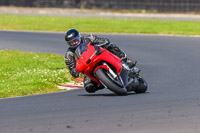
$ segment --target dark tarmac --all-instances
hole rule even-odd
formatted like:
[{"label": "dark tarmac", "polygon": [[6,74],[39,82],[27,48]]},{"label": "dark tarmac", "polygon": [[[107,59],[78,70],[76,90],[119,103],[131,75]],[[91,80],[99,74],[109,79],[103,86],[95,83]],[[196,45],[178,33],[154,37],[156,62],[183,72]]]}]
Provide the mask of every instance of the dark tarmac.
[{"label": "dark tarmac", "polygon": [[[81,133],[160,133],[200,133],[200,127],[200,63],[199,59],[200,55],[200,37],[194,37],[169,36],[143,35],[114,35],[102,34],[99,36],[109,38],[112,42],[117,44],[130,58],[138,61],[137,67],[141,69],[141,75],[147,80],[149,87],[147,93],[141,94],[137,94],[131,93],[126,96],[115,96],[112,92],[105,90],[100,91],[94,94],[88,94],[83,90],[85,89],[48,94],[12,98],[0,99],[0,133]],[[65,51],[67,47],[64,41],[64,33],[47,33],[25,32],[14,32],[0,31],[0,50],[11,49],[18,49],[24,51],[51,53],[64,55]]]}]

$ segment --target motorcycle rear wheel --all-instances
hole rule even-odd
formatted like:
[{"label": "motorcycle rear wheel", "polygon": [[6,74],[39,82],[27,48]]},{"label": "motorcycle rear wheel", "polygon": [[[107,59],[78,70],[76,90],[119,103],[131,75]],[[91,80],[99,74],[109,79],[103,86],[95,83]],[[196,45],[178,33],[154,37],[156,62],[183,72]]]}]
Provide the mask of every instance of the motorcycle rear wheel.
[{"label": "motorcycle rear wheel", "polygon": [[139,86],[136,88],[134,90],[135,93],[145,93],[147,91],[147,87],[148,87],[147,83],[141,76],[138,80],[139,82]]},{"label": "motorcycle rear wheel", "polygon": [[126,95],[127,93],[127,91],[125,87],[122,87],[117,84],[116,85],[116,81],[114,81],[110,78],[106,72],[107,71],[102,68],[98,68],[100,69],[97,69],[95,73],[98,78],[101,82],[103,84],[110,90],[116,94],[119,95]]}]

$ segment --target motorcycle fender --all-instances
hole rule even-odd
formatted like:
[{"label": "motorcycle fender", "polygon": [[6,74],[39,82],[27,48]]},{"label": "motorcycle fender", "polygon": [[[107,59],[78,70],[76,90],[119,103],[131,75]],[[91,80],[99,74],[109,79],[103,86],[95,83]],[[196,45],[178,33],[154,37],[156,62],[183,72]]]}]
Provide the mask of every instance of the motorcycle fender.
[{"label": "motorcycle fender", "polygon": [[94,73],[95,73],[97,69],[102,68],[103,68],[109,71],[109,67],[108,69],[107,65],[101,65],[97,67],[96,67],[94,71]]}]

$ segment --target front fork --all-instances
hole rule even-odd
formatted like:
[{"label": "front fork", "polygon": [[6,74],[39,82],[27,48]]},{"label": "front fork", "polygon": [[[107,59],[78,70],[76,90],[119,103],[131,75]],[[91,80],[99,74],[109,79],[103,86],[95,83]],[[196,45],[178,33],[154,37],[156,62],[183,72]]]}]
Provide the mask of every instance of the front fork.
[{"label": "front fork", "polygon": [[122,62],[122,70],[119,75],[119,76],[109,67],[110,66],[106,64],[108,63],[104,63],[102,64],[108,68],[109,69],[107,69],[113,78],[116,79],[118,77],[123,85],[125,87],[129,85],[129,83],[134,81],[136,87],[137,85],[138,87],[139,82],[137,78],[138,76],[139,78],[139,75],[140,69],[139,69],[135,67],[132,69],[130,69],[128,65],[126,63]]},{"label": "front fork", "polygon": [[119,75],[115,74],[115,72],[105,63],[102,64],[108,67],[106,68],[110,69],[108,70],[109,72],[113,77],[113,78],[117,78],[117,76]]}]

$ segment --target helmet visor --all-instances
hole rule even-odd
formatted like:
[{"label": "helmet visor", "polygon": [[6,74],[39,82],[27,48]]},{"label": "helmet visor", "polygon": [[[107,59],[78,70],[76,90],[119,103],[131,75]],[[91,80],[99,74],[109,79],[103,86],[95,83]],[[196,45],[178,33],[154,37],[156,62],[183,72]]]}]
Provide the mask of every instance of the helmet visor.
[{"label": "helmet visor", "polygon": [[79,45],[81,41],[80,36],[77,37],[70,41],[67,41],[68,45],[71,46]]}]

